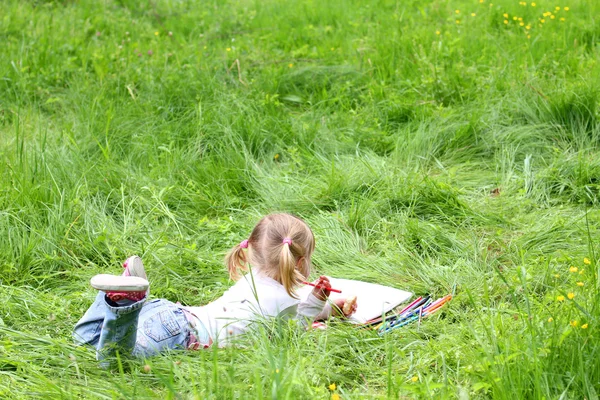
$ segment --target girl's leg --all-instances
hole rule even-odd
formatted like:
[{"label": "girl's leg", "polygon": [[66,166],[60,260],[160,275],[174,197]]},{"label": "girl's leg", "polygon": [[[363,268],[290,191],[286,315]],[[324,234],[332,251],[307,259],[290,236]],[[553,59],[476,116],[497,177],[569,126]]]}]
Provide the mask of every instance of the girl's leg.
[{"label": "girl's leg", "polygon": [[98,292],[96,299],[81,319],[77,323],[74,328],[73,337],[76,344],[81,345],[87,344],[96,347],[98,343],[102,326],[105,318],[105,302],[104,298],[105,294],[104,292]]},{"label": "girl's leg", "polygon": [[109,356],[113,356],[117,350],[124,355],[132,354],[136,343],[139,316],[146,302],[146,298],[136,302],[131,302],[127,305],[119,305],[111,301],[104,296],[103,302],[104,312],[104,321],[102,325],[98,340],[97,349],[97,359],[102,360]]}]

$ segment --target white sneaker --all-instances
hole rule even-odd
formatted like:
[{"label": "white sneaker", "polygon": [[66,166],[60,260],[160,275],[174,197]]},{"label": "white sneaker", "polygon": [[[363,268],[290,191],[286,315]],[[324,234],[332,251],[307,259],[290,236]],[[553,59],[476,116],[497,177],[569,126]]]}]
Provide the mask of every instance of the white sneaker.
[{"label": "white sneaker", "polygon": [[99,274],[91,278],[90,284],[95,289],[107,292],[146,292],[149,286],[149,282],[145,279],[137,276],[120,276],[105,274]]}]

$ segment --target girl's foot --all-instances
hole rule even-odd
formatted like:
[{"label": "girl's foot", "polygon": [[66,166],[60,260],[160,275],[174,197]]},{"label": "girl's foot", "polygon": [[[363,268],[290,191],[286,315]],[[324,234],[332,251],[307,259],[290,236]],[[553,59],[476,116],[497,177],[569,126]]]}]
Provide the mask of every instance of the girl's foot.
[{"label": "girl's foot", "polygon": [[106,274],[101,274],[93,277],[90,282],[92,287],[98,290],[104,291],[109,299],[115,302],[126,299],[136,302],[145,298],[149,287],[149,284],[147,280],[141,277],[135,276],[118,276]]}]

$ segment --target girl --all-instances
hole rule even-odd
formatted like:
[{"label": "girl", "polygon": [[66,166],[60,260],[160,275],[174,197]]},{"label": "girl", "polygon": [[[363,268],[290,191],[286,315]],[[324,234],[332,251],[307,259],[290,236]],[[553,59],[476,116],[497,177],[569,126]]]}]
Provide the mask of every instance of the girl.
[{"label": "girl", "polygon": [[[148,357],[168,349],[190,349],[205,348],[215,344],[223,346],[229,343],[234,337],[247,331],[252,323],[264,318],[276,318],[295,319],[303,327],[309,326],[314,320],[327,318],[333,314],[343,315],[341,308],[345,300],[338,298],[333,308],[326,301],[331,287],[327,277],[322,276],[315,282],[317,286],[304,301],[299,299],[295,289],[310,275],[311,259],[315,244],[313,233],[303,220],[288,214],[271,214],[260,220],[253,230],[249,238],[233,248],[225,258],[231,279],[239,280],[217,300],[207,305],[199,307],[186,307],[161,299],[147,301],[149,286],[141,259],[136,256],[128,258],[123,265],[125,270],[122,276],[96,275],[91,279],[91,286],[100,291],[92,305],[75,327],[74,332],[75,341],[80,344],[89,344],[96,347],[98,360],[102,360],[119,349],[122,353]],[[355,303],[345,316],[351,315],[356,309]],[[240,277],[239,270],[250,272]]]}]

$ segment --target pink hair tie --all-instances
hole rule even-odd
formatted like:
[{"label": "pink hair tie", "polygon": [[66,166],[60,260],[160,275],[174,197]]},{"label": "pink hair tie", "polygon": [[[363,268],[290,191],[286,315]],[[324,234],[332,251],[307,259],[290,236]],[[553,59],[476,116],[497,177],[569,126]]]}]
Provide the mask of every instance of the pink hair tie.
[{"label": "pink hair tie", "polygon": [[248,240],[244,240],[240,243],[240,247],[245,249],[248,248]]},{"label": "pink hair tie", "polygon": [[292,239],[290,238],[284,238],[282,242],[284,244],[292,245]]}]

